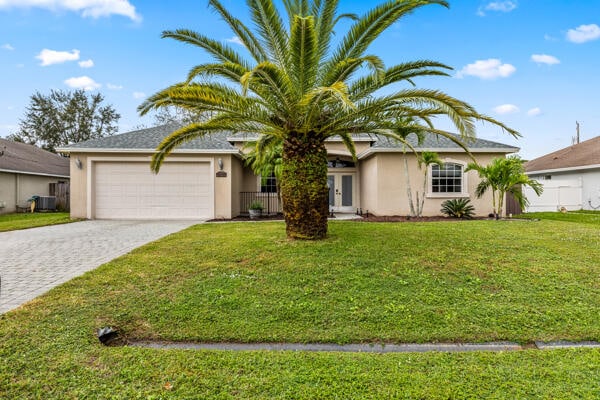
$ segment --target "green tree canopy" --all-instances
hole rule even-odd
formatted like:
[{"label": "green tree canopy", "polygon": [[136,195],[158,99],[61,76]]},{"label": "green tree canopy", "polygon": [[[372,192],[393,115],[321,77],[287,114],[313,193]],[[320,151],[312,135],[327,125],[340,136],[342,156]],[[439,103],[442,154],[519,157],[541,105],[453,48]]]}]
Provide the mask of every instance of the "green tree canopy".
[{"label": "green tree canopy", "polygon": [[470,163],[465,171],[474,170],[478,172],[481,180],[476,189],[476,196],[480,199],[488,190],[492,190],[493,211],[497,218],[502,216],[504,200],[506,193],[511,193],[522,209],[526,207],[529,203],[527,199],[523,194],[521,188],[523,186],[530,186],[538,196],[543,192],[543,186],[535,180],[529,178],[525,173],[524,166],[524,162],[519,156],[512,156],[505,158],[496,158],[489,164],[485,166],[481,166],[475,163]]},{"label": "green tree canopy", "polygon": [[50,94],[44,95],[38,92],[31,96],[25,115],[20,122],[19,131],[9,136],[9,139],[38,146],[54,153],[56,148],[78,142],[112,135],[117,132],[120,116],[111,105],[102,105],[104,98],[100,93],[88,95],[82,90],[67,92],[59,90],[51,90]]},{"label": "green tree canopy", "polygon": [[[379,56],[368,52],[374,40],[401,18],[426,5],[449,6],[445,0],[394,0],[382,1],[360,17],[339,13],[337,0],[282,0],[281,8],[272,0],[246,0],[253,30],[230,13],[219,0],[209,0],[209,5],[226,23],[246,49],[248,58],[233,47],[188,29],[166,30],[162,36],[201,48],[212,57],[214,61],[193,67],[185,80],[164,89],[148,98],[139,108],[142,115],[159,108],[174,106],[202,114],[211,113],[206,121],[191,123],[174,132],[160,144],[152,160],[151,168],[157,172],[165,157],[177,146],[196,137],[224,130],[235,132],[254,132],[282,143],[282,169],[280,187],[288,238],[320,239],[327,234],[328,199],[326,139],[336,136],[341,138],[352,155],[356,155],[352,137],[353,133],[371,133],[402,140],[395,132],[408,128],[412,131],[429,132],[448,137],[466,149],[463,141],[475,137],[475,121],[490,121],[514,135],[518,133],[479,112],[467,103],[437,90],[416,88],[414,84],[416,78],[424,76],[448,76],[451,68],[439,62],[428,60],[410,61],[387,67]],[[449,117],[463,140],[456,139],[448,132],[434,128],[433,120],[439,116]],[[349,30],[343,34],[336,26],[338,20],[352,16]]]}]

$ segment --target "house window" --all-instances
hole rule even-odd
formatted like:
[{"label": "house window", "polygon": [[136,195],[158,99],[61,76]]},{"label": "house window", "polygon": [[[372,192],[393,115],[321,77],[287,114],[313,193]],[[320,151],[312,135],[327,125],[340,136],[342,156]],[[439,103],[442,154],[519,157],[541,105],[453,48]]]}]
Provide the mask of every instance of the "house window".
[{"label": "house window", "polygon": [[274,173],[272,173],[269,177],[263,178],[261,178],[261,183],[260,192],[263,193],[275,193],[277,192],[277,188],[276,179]]},{"label": "house window", "polygon": [[432,165],[431,193],[462,193],[463,177],[463,166],[455,163],[446,163],[441,166],[437,165]]}]

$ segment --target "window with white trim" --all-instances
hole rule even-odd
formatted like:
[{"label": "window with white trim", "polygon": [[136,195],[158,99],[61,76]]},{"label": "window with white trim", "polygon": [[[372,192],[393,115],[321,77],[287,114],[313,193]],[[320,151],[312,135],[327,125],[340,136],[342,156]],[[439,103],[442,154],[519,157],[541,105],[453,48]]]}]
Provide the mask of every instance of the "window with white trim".
[{"label": "window with white trim", "polygon": [[436,164],[432,165],[431,170],[431,192],[435,194],[438,193],[463,193],[463,165],[449,162],[450,163],[445,163],[441,166]]},{"label": "window with white trim", "polygon": [[274,173],[272,173],[269,177],[263,178],[259,178],[261,179],[260,186],[260,192],[263,193],[276,193],[277,191],[277,186],[276,179]]}]

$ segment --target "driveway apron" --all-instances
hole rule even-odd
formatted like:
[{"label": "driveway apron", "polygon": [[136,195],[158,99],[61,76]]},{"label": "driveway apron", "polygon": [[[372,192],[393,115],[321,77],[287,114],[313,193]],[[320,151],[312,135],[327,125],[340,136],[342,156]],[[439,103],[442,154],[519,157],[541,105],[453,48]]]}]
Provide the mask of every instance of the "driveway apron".
[{"label": "driveway apron", "polygon": [[52,288],[97,267],[142,245],[203,221],[116,221],[94,220],[0,233],[0,314],[10,310],[46,292]]}]

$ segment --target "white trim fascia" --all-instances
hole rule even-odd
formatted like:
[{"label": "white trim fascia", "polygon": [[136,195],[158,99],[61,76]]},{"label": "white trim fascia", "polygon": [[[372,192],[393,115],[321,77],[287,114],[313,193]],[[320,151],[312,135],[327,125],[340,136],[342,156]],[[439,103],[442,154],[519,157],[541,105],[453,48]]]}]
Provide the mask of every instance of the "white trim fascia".
[{"label": "white trim fascia", "polygon": [[0,169],[0,172],[9,173],[21,174],[26,175],[34,175],[39,176],[50,177],[65,178],[70,179],[70,175],[65,175],[51,174],[34,172],[26,171],[11,170],[5,169]]},{"label": "white trim fascia", "polygon": [[[106,148],[59,148],[57,151],[68,153],[103,153],[146,154],[152,154],[157,153],[156,149],[128,149]],[[237,149],[178,149],[173,151],[169,154],[237,154],[241,155],[241,152]]]},{"label": "white trim fascia", "polygon": [[569,167],[552,169],[540,170],[530,171],[526,171],[526,175],[531,175],[548,173],[561,172],[566,172],[583,170],[590,169],[598,169],[600,168],[600,164],[595,164],[591,165],[579,166],[573,167]]},{"label": "white trim fascia", "polygon": [[[360,138],[352,138],[352,142],[374,142],[378,140],[376,138],[362,137]],[[340,138],[336,137],[331,137],[326,139],[325,138],[325,142],[342,142],[344,141]]]},{"label": "white trim fascia", "polygon": [[[380,153],[400,153],[404,152],[408,153],[412,153],[412,151],[408,149],[404,150],[401,148],[370,148],[356,155],[358,159],[362,159],[373,154]],[[518,152],[520,148],[513,148],[507,147],[505,148],[484,148],[468,149],[472,153],[502,153],[509,154]],[[467,153],[461,148],[415,148],[418,153],[426,151],[430,152],[445,153]]]},{"label": "white trim fascia", "polygon": [[[87,182],[86,193],[86,219],[94,219],[92,217],[95,204],[92,204],[93,194],[93,187],[92,182],[95,172],[92,167],[94,163],[101,162],[149,162],[151,158],[150,156],[138,156],[134,157],[126,156],[96,156],[92,157],[88,157],[86,164],[86,178]],[[214,177],[215,172],[214,160],[209,157],[195,157],[191,158],[168,159],[164,161],[165,163],[176,162],[184,162],[188,163],[199,162],[208,162],[211,176]],[[210,182],[210,194],[212,197],[212,208],[211,212],[212,218],[214,218],[216,206],[215,189],[214,178]]]},{"label": "white trim fascia", "polygon": [[[227,137],[225,141],[238,143],[243,142],[256,142],[258,139],[258,137],[254,138],[247,138]],[[352,141],[355,142],[373,142],[378,140],[374,138],[362,137],[360,138],[353,138]],[[325,138],[325,142],[343,142],[342,138],[331,137],[326,139]]]}]

